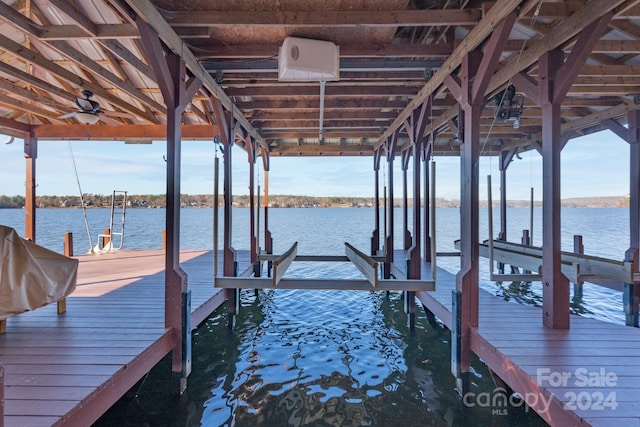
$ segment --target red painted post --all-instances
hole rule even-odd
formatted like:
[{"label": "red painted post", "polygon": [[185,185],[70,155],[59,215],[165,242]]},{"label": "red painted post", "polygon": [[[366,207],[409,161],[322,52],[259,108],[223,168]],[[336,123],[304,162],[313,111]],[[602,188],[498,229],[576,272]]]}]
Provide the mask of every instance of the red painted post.
[{"label": "red painted post", "polygon": [[167,233],[166,228],[162,230],[162,249],[166,251],[167,245]]},{"label": "red painted post", "polygon": [[255,215],[255,167],[256,151],[253,142],[250,137],[245,138],[246,144],[246,148],[248,156],[249,166],[249,207],[250,211],[249,216],[250,252],[250,261],[256,268],[257,258],[257,251],[256,228],[255,224],[256,220]]},{"label": "red painted post", "polygon": [[421,171],[421,157],[420,153],[422,145],[418,142],[413,144],[413,204],[413,234],[412,245],[410,248],[410,270],[408,273],[408,279],[421,279],[421,217],[420,200],[421,192],[420,185],[421,181],[420,177]]},{"label": "red painted post", "polygon": [[265,169],[264,172],[264,232],[265,246],[265,250],[267,254],[273,254],[273,241],[270,229],[269,228],[268,214],[269,210],[269,169]]},{"label": "red painted post", "polygon": [[[628,119],[627,142],[629,143],[630,151],[630,201],[629,208],[630,224],[629,248],[625,254],[625,261],[633,263],[633,271],[638,271],[639,266],[640,238],[640,226],[639,222],[640,218],[640,111],[629,112]],[[624,283],[623,297],[626,325],[635,327],[639,327],[640,284],[634,283]]]},{"label": "red painted post", "polygon": [[102,242],[102,246],[103,248],[107,246],[110,243],[111,239],[109,236],[111,235],[111,231],[110,228],[104,228],[103,231],[104,237],[102,237],[103,241]]},{"label": "red painted post", "polygon": [[479,185],[480,119],[485,102],[485,93],[490,80],[498,65],[498,61],[516,19],[516,14],[512,12],[496,25],[490,38],[485,45],[483,51],[477,50],[468,53],[463,59],[458,76],[459,81],[452,75],[444,81],[456,98],[461,108],[458,118],[458,127],[464,129],[460,150],[460,164],[461,168],[460,247],[461,267],[456,276],[456,289],[453,293],[453,320],[452,371],[456,377],[456,386],[462,395],[470,391],[470,372],[471,352],[470,337],[472,328],[478,326],[479,308]]},{"label": "red painted post", "polygon": [[430,223],[431,220],[429,212],[430,208],[430,199],[431,197],[429,188],[430,184],[429,173],[430,175],[429,161],[431,144],[427,144],[427,146],[424,150],[423,162],[424,174],[423,205],[424,227],[423,235],[424,237],[424,262],[431,262],[432,256],[436,255],[431,253],[431,248]]},{"label": "red painted post", "polygon": [[394,183],[393,162],[395,158],[395,150],[398,136],[398,132],[394,132],[387,142],[386,147],[386,155],[388,166],[388,193],[387,234],[385,237],[385,253],[384,276],[385,280],[390,278],[391,266],[394,260]]},{"label": "red painted post", "polygon": [[562,99],[558,100],[554,95],[555,91],[554,82],[558,72],[563,64],[564,54],[562,50],[557,49],[547,53],[540,58],[539,65],[540,82],[539,84],[543,126],[542,131],[543,177],[543,265],[542,269],[543,303],[543,324],[548,327],[556,329],[568,329],[570,325],[570,294],[568,280],[561,270],[561,226],[560,174],[561,168],[560,155],[562,146],[561,129],[561,116],[560,111]]},{"label": "red painted post", "polygon": [[4,388],[5,390],[4,383],[4,367],[0,365],[0,427],[4,427],[4,417],[5,413],[4,409],[5,397]]},{"label": "red painted post", "polygon": [[66,232],[64,235],[64,243],[63,245],[64,255],[68,257],[72,257],[73,255],[73,236],[72,232]]},{"label": "red painted post", "polygon": [[37,139],[29,135],[25,135],[24,140],[24,154],[26,161],[26,182],[25,189],[26,193],[25,202],[25,239],[36,242],[36,170],[37,148]]},{"label": "red painted post", "polygon": [[403,249],[407,250],[411,247],[412,239],[411,234],[409,230],[408,211],[408,169],[410,153],[408,150],[402,151],[401,160],[401,165],[403,181]]},{"label": "red painted post", "polygon": [[379,191],[380,179],[379,174],[381,153],[380,155],[380,150],[376,150],[373,157],[374,163],[374,207],[375,213],[374,228],[371,239],[371,255],[374,256],[378,254],[380,247],[380,200]]}]

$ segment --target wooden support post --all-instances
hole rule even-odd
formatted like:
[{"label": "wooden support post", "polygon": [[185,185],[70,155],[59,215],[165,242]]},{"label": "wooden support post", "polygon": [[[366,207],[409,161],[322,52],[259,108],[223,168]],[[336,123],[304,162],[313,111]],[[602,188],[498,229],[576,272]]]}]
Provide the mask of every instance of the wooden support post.
[{"label": "wooden support post", "polygon": [[374,163],[374,209],[375,211],[374,228],[371,239],[371,247],[370,254],[373,256],[377,255],[380,249],[380,203],[379,190],[380,180],[379,175],[381,154],[380,150],[376,150],[373,157]]},{"label": "wooden support post", "polygon": [[[573,249],[574,253],[580,254],[584,254],[583,236],[579,235],[573,235]],[[574,297],[573,295],[574,302],[578,302],[582,301],[583,295],[583,280],[579,280],[574,283]]]},{"label": "wooden support post", "polygon": [[214,161],[214,180],[213,203],[213,254],[214,258],[213,265],[213,271],[214,277],[218,277],[218,264],[219,256],[218,258],[219,240],[219,207],[218,203],[219,193],[219,158],[217,155],[217,148],[216,151],[216,155]]},{"label": "wooden support post", "polygon": [[[63,252],[65,256],[69,257],[73,257],[73,234],[70,232],[66,232],[64,235]],[[65,313],[67,308],[66,298],[57,301],[57,313],[60,314]]]},{"label": "wooden support post", "polygon": [[411,263],[407,278],[411,279],[421,279],[421,236],[422,232],[421,221],[421,211],[420,202],[421,190],[420,186],[421,182],[421,145],[419,142],[413,145],[413,159],[414,157],[413,174],[413,234],[412,245],[410,248],[409,258]]},{"label": "wooden support post", "polygon": [[388,166],[388,193],[387,234],[385,237],[385,250],[384,279],[389,279],[391,275],[391,265],[394,260],[394,195],[393,162],[395,158],[395,150],[398,136],[398,132],[394,132],[387,142],[386,147],[386,155]]},{"label": "wooden support post", "polygon": [[543,324],[548,327],[556,329],[568,329],[570,321],[569,292],[568,280],[561,270],[561,237],[560,228],[561,220],[560,174],[561,166],[560,157],[562,140],[560,132],[561,120],[560,109],[562,100],[554,97],[554,82],[563,63],[563,51],[558,49],[547,53],[540,59],[540,81],[539,88],[543,122],[542,137],[543,167],[543,264],[542,268],[543,282]]},{"label": "wooden support post", "polygon": [[74,256],[73,245],[73,233],[71,232],[66,232],[64,235],[63,252],[65,256],[70,257]]},{"label": "wooden support post", "polygon": [[256,149],[253,142],[249,136],[245,140],[245,148],[248,154],[249,168],[249,224],[250,246],[250,261],[254,269],[254,273],[257,272],[259,265],[257,254],[257,245],[255,205],[255,173]]},{"label": "wooden support post", "polygon": [[462,117],[458,118],[459,126],[464,127],[464,137],[461,141],[460,154],[460,204],[460,255],[461,263],[460,270],[456,275],[456,287],[452,295],[452,372],[455,376],[458,392],[463,395],[470,390],[470,365],[471,361],[470,328],[478,325],[478,277],[479,265],[478,260],[479,230],[479,177],[478,170],[480,139],[479,121],[482,110],[482,104],[474,101],[472,94],[473,79],[479,67],[480,51],[475,51],[468,54],[463,61],[458,87],[454,78],[448,79],[448,85],[454,89],[452,93],[459,93]]},{"label": "wooden support post", "polygon": [[4,382],[5,384],[4,375],[4,367],[0,365],[0,427],[4,427],[5,423],[4,424],[5,412],[4,404],[5,402],[5,389]]},{"label": "wooden support post", "polygon": [[408,209],[408,169],[410,153],[408,150],[402,152],[401,161],[401,165],[403,181],[403,249],[408,250],[411,246],[412,242],[412,238],[411,233],[409,230]]},{"label": "wooden support post", "polygon": [[101,247],[104,248],[109,244],[111,240],[110,235],[111,237],[111,230],[110,228],[107,228],[103,229],[103,231],[104,236],[101,238],[103,239],[101,243],[102,243]]},{"label": "wooden support post", "polygon": [[176,53],[166,53],[156,31],[141,18],[137,17],[135,22],[141,37],[141,41],[156,77],[167,109],[167,140],[166,239],[165,262],[165,327],[170,328],[172,332],[172,369],[175,385],[174,391],[178,394],[182,394],[186,388],[187,380],[191,367],[191,358],[190,347],[184,343],[191,341],[191,329],[186,327],[184,322],[185,316],[190,316],[190,295],[188,291],[187,274],[180,266],[180,206],[182,114],[186,106],[201,87],[203,82],[194,77],[188,79],[184,60]]},{"label": "wooden support post", "polygon": [[[603,121],[603,125],[607,126],[610,130],[628,143],[630,148],[630,172],[629,181],[630,194],[629,208],[630,226],[629,247],[625,253],[625,262],[632,262],[632,271],[637,272],[639,267],[640,235],[640,120],[640,110],[628,112],[628,124],[626,128],[614,120],[610,119]],[[639,327],[640,283],[625,283],[623,290],[623,302],[627,326]]]},{"label": "wooden support post", "polygon": [[[516,150],[511,150],[509,151],[501,151],[499,159],[500,181],[500,225],[501,223],[500,231],[498,235],[498,240],[507,241],[507,200],[506,193],[507,183],[507,169],[512,160]],[[505,267],[504,263],[498,263],[498,270],[500,274],[504,274]]]},{"label": "wooden support post", "polygon": [[470,391],[471,335],[471,328],[478,326],[479,306],[479,167],[480,141],[480,118],[485,102],[485,94],[490,80],[497,67],[499,59],[517,17],[516,13],[512,12],[496,25],[482,52],[478,49],[467,53],[462,62],[458,76],[449,76],[444,82],[460,104],[462,117],[458,117],[458,126],[464,129],[460,150],[460,200],[460,253],[461,265],[456,277],[456,287],[452,295],[452,372],[456,377],[456,386],[460,394],[464,395]]},{"label": "wooden support post", "polygon": [[543,265],[542,269],[543,281],[543,325],[556,329],[568,329],[570,325],[570,314],[568,278],[561,271],[561,254],[560,215],[561,211],[560,194],[560,152],[570,135],[561,136],[561,126],[560,107],[567,93],[595,45],[607,29],[609,22],[613,16],[613,12],[608,12],[586,26],[578,36],[572,49],[566,60],[562,49],[554,49],[542,55],[538,62],[538,83],[524,74],[514,76],[514,81],[529,98],[539,105],[542,111],[543,201],[542,219],[543,237]]},{"label": "wooden support post", "polygon": [[431,234],[430,221],[431,223],[430,211],[431,207],[430,202],[431,197],[430,192],[430,177],[429,179],[430,172],[429,163],[431,148],[431,143],[428,143],[423,150],[423,169],[424,173],[423,206],[424,228],[423,236],[424,254],[424,262],[431,262],[435,254],[432,254],[431,249]]},{"label": "wooden support post", "polygon": [[269,228],[269,218],[268,214],[269,210],[269,170],[265,170],[264,173],[264,228],[265,250],[266,254],[273,254],[273,240],[271,232]]},{"label": "wooden support post", "polygon": [[25,239],[35,242],[36,240],[36,166],[37,152],[37,140],[34,136],[27,135],[24,139],[24,155],[26,160],[25,211]]},{"label": "wooden support post", "polygon": [[[232,245],[232,155],[233,139],[231,138],[232,120],[232,116],[223,110],[222,106],[218,100],[214,98],[214,115],[216,122],[221,129],[221,138],[223,145],[223,193],[224,205],[223,209],[224,215],[223,246],[223,276],[229,277],[233,277],[237,276],[237,268],[236,253]],[[235,321],[235,317],[239,307],[239,293],[238,289],[225,289],[225,298],[227,302],[227,312],[229,316],[228,327],[233,328]]]},{"label": "wooden support post", "polygon": [[[640,247],[640,133],[640,111],[629,112],[628,121],[627,137],[626,140],[629,144],[630,150],[630,206],[629,210],[630,218],[630,227],[629,248],[625,254],[625,260],[633,263],[633,271],[637,272],[640,265],[639,259]],[[626,320],[626,326],[639,327],[640,284],[636,283],[625,283],[623,291],[623,302]]]},{"label": "wooden support post", "polygon": [[[270,159],[269,152],[261,147],[263,163],[264,181],[264,239],[265,251],[268,255],[273,253],[273,240],[269,226],[269,218],[268,214],[269,210],[269,181]],[[272,263],[270,260],[267,264],[267,275],[270,276],[271,272]]]}]

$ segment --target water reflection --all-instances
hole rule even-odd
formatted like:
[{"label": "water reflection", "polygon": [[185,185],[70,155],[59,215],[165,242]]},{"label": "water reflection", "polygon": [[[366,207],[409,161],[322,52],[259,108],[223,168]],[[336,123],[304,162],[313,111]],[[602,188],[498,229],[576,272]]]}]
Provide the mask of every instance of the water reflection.
[{"label": "water reflection", "polygon": [[[165,360],[135,392],[122,400],[96,424],[100,426],[348,426],[465,426],[469,425],[494,426],[545,425],[534,412],[527,412],[522,408],[509,408],[508,416],[493,416],[490,408],[466,408],[454,388],[454,379],[450,372],[450,334],[448,330],[430,325],[422,311],[417,311],[415,332],[411,333],[407,329],[401,293],[371,292],[262,290],[257,297],[251,290],[241,292],[241,307],[234,329],[229,330],[223,306],[193,333],[193,370],[186,393],[181,399],[171,398],[169,390],[170,360]],[[489,392],[495,388],[484,365],[473,356],[472,392]]]},{"label": "water reflection", "polygon": [[[207,399],[203,401],[200,425],[277,426],[416,425],[465,425],[468,415],[454,389],[448,361],[450,348],[448,331],[431,328],[423,314],[418,317],[415,333],[408,333],[400,294],[379,292],[277,291],[262,291],[257,299],[252,292],[243,292],[241,298],[242,305],[236,329],[220,338],[220,328],[214,333],[200,334],[194,346],[194,371],[199,372],[201,364],[206,364],[210,381],[197,387],[206,388]],[[474,387],[492,389],[493,385],[481,368],[475,371]],[[473,409],[473,419],[484,425],[492,425],[490,410]],[[207,321],[222,327],[224,315],[220,314]],[[197,400],[195,385],[191,382],[188,391],[190,400]],[[310,307],[327,305],[325,310]],[[235,346],[238,352],[230,351]]]},{"label": "water reflection", "polygon": [[511,281],[513,282],[496,282],[495,295],[506,301],[513,301],[522,304],[527,304],[535,306],[542,306],[542,296],[539,289],[541,287],[533,282]]},{"label": "water reflection", "polygon": [[[543,302],[541,286],[539,282],[511,281],[513,282],[495,282],[494,294],[506,301],[510,301],[540,307]],[[582,315],[587,315],[592,314],[584,300],[582,291],[573,284],[570,284],[573,290],[570,302],[570,310],[571,314]]]}]

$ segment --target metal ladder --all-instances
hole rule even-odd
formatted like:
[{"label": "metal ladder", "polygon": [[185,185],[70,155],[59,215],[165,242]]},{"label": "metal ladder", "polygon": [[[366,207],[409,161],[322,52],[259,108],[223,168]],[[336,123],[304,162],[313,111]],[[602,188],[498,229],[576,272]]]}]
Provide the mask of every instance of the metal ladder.
[{"label": "metal ladder", "polygon": [[[113,251],[121,249],[124,243],[124,238],[125,222],[127,202],[127,191],[114,190],[112,194],[109,234],[100,234],[98,237],[98,251]],[[106,244],[105,245],[105,241],[110,243]]]}]

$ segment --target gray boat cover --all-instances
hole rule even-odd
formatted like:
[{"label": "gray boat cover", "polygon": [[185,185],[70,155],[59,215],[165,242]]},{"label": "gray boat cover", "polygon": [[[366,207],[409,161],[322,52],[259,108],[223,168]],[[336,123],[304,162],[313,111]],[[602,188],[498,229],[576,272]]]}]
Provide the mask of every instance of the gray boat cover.
[{"label": "gray boat cover", "polygon": [[66,297],[76,288],[78,260],[67,257],[40,246],[28,240],[22,239],[13,228],[0,225],[0,253],[1,257],[0,268],[0,319],[2,319],[58,301]]}]

